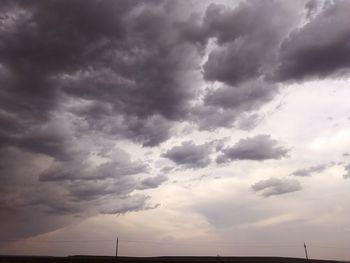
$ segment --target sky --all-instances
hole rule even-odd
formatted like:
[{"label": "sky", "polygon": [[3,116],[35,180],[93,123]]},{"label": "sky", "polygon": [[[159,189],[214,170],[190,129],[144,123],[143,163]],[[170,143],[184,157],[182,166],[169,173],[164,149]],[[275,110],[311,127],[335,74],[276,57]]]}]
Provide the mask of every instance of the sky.
[{"label": "sky", "polygon": [[281,256],[304,257],[303,243],[307,244],[310,258],[350,260],[350,206],[350,86],[350,1],[334,0],[289,1],[115,0],[47,0],[43,1],[1,0],[0,6],[0,254],[43,255],[65,256],[79,254],[114,255],[116,238],[119,237],[119,256],[199,255],[214,256]]}]

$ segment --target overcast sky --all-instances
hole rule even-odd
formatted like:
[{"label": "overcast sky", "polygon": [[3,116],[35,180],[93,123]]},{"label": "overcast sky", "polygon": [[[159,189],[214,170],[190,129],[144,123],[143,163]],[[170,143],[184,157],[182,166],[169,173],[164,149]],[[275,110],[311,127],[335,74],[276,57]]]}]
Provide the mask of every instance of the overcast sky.
[{"label": "overcast sky", "polygon": [[283,1],[87,0],[49,0],[41,1],[1,0],[0,8],[0,254],[28,254],[51,255],[92,254],[113,255],[116,236],[120,238],[120,255],[131,256],[185,255],[260,256],[281,256],[304,257],[303,242],[308,243],[310,258],[350,259],[350,102],[350,0]]}]

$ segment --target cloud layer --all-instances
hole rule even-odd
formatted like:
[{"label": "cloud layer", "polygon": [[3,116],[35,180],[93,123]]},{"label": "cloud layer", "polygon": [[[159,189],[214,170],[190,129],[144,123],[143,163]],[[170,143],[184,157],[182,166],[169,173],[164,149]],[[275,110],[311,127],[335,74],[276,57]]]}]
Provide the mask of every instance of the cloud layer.
[{"label": "cloud layer", "polygon": [[[7,0],[0,3],[0,174],[0,198],[1,236],[8,238],[26,237],[50,231],[75,221],[78,216],[90,216],[98,213],[115,214],[158,207],[147,193],[147,189],[157,188],[169,179],[165,167],[158,167],[154,164],[168,159],[178,167],[194,169],[210,167],[215,145],[208,142],[197,143],[184,139],[178,140],[184,126],[189,126],[199,133],[207,133],[215,137],[225,128],[251,131],[265,118],[261,109],[272,101],[287,83],[348,76],[350,58],[349,1],[314,3],[275,1],[243,1],[234,7],[210,3],[201,14],[180,1],[138,0],[123,0],[31,1]],[[244,135],[232,146],[225,145],[226,141],[217,146],[217,164],[249,160],[253,161],[278,160],[288,156],[289,151],[270,135],[250,135]],[[253,190],[267,196],[281,194],[302,189],[297,180],[272,178],[253,185]],[[306,176],[325,169],[322,165],[296,171],[292,175]],[[142,155],[147,147],[153,151],[151,162]]]}]

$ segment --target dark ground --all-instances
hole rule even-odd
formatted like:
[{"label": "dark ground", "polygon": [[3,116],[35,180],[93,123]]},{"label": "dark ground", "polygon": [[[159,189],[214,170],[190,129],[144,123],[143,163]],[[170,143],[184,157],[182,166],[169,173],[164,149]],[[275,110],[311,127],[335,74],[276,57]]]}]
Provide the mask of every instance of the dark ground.
[{"label": "dark ground", "polygon": [[[268,257],[147,257],[143,258],[139,257],[117,257],[119,258],[104,256],[80,256],[58,257],[13,256],[0,256],[0,263],[70,263],[110,263],[114,262],[125,263],[147,263],[151,262],[160,263],[175,263],[179,262],[184,263],[219,263],[223,262],[234,263],[281,263],[304,263],[308,262],[304,259],[296,258]],[[323,260],[309,260],[308,263],[323,263],[332,262],[336,263],[341,261]]]}]

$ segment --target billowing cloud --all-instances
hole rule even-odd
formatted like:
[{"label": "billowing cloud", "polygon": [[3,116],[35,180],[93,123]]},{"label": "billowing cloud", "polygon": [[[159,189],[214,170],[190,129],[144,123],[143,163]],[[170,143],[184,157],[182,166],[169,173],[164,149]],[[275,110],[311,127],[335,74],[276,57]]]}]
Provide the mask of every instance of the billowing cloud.
[{"label": "billowing cloud", "polygon": [[70,110],[84,120],[84,127],[83,125],[84,132],[95,131],[102,132],[104,136],[118,140],[121,139],[128,139],[147,147],[153,147],[170,138],[172,134],[172,127],[174,122],[158,114],[157,114],[141,119],[135,116],[131,116],[114,113],[110,109],[112,106],[108,104],[94,102],[93,104],[89,103],[84,103],[78,106],[70,108]]},{"label": "billowing cloud", "polygon": [[[139,189],[142,184],[144,189],[156,187],[156,183],[160,184],[165,179],[156,177],[158,181],[151,184],[148,179],[149,167],[137,161],[131,161],[129,155],[120,149],[116,149],[113,154],[115,160],[111,159],[94,167],[85,159],[79,159],[85,155],[78,155],[76,159],[61,161],[52,161],[51,157],[24,152],[15,148],[11,149],[4,149],[0,152],[1,158],[0,168],[3,174],[0,187],[1,193],[0,200],[1,214],[3,225],[10,224],[14,227],[4,228],[2,235],[10,239],[39,234],[43,231],[51,231],[69,222],[77,220],[74,216],[79,215],[89,216],[98,213],[101,204],[108,204],[112,207],[122,199],[126,204],[133,195],[134,190]],[[149,207],[149,198],[144,201],[145,207]],[[41,220],[31,220],[32,215]],[[45,220],[49,220],[51,224],[45,224]],[[52,164],[47,168],[47,162]],[[57,220],[50,219],[57,216]],[[17,161],[21,160],[20,166]]]},{"label": "billowing cloud", "polygon": [[350,8],[350,3],[347,1],[340,0],[329,2],[323,5],[322,10],[303,26],[294,30],[284,41],[281,46],[280,57],[280,64],[276,74],[277,79],[282,80],[301,80],[311,78],[324,78],[330,76],[342,75],[349,72],[350,62],[350,46],[349,48],[350,31],[348,26],[350,19],[348,15]]},{"label": "billowing cloud", "polygon": [[94,167],[94,166],[83,160],[74,159],[71,161],[60,162],[56,162],[39,176],[40,181],[44,181],[85,180],[93,180],[116,179],[120,177],[142,173],[149,173],[149,168],[147,165],[140,162],[132,162],[129,155],[121,149],[113,149],[113,158],[108,161]]},{"label": "billowing cloud", "polygon": [[[198,124],[200,129],[214,130],[219,127],[234,127],[245,130],[249,127],[253,127],[257,120],[257,114],[253,112],[259,110],[261,106],[272,100],[278,92],[278,86],[264,81],[261,79],[248,81],[238,86],[233,86],[223,85],[216,89],[212,90],[208,90],[204,96],[202,105],[198,105],[192,109],[192,120]],[[251,119],[247,119],[249,115]]]},{"label": "billowing cloud", "polygon": [[235,85],[243,81],[250,80],[265,74],[269,71],[273,62],[276,58],[276,51],[282,40],[287,35],[294,23],[296,18],[295,13],[290,10],[287,5],[283,5],[282,2],[270,1],[262,2],[246,1],[240,3],[237,7],[233,9],[220,5],[212,4],[208,7],[204,20],[204,27],[208,30],[208,35],[216,38],[218,46],[211,51],[207,61],[204,65],[204,77],[208,80],[216,80],[231,85]]},{"label": "billowing cloud", "polygon": [[246,83],[238,87],[223,86],[213,91],[211,91],[205,96],[204,101],[205,105],[211,106],[215,106],[226,109],[233,109],[242,112],[251,110],[259,108],[259,106],[271,100],[273,96],[272,94],[276,93],[276,87],[267,84],[262,81],[255,81],[257,82]]},{"label": "billowing cloud", "polygon": [[186,168],[201,168],[205,167],[209,165],[211,161],[210,154],[212,150],[210,144],[197,145],[189,141],[185,141],[181,145],[175,146],[167,151],[161,156],[171,160],[175,163]]},{"label": "billowing cloud", "polygon": [[268,178],[270,179],[262,180],[256,183],[251,187],[253,191],[260,193],[264,196],[267,197],[274,195],[281,195],[292,192],[298,191],[302,189],[302,187],[299,182],[295,179],[279,178]]},{"label": "billowing cloud", "polygon": [[[200,60],[196,47],[179,37],[180,31],[176,25],[177,17],[169,12],[176,5],[166,2],[137,0],[133,1],[63,1],[27,2],[12,0],[1,4],[0,19],[0,86],[0,135],[1,173],[6,175],[1,180],[1,190],[0,202],[3,222],[11,222],[15,217],[20,221],[12,223],[19,229],[23,229],[21,218],[28,218],[28,228],[32,226],[33,231],[22,231],[32,235],[60,227],[65,220],[52,220],[50,226],[37,226],[31,216],[46,218],[52,215],[70,217],[77,214],[86,216],[97,213],[99,205],[104,199],[108,199],[111,206],[121,200],[126,204],[119,211],[136,210],[148,207],[147,198],[134,200],[133,191],[155,187],[166,179],[161,177],[150,178],[150,167],[140,160],[136,160],[117,147],[118,141],[126,139],[145,147],[153,147],[170,138],[173,125],[184,117],[189,106],[196,93],[194,85],[188,85],[194,74],[199,75],[197,67]],[[21,231],[13,231],[13,237],[21,236]],[[13,160],[21,160],[21,165],[16,165]]]},{"label": "billowing cloud", "polygon": [[220,87],[208,88],[203,98],[202,103],[193,108],[191,112],[191,120],[198,124],[200,129],[213,130],[219,127],[234,127],[245,130],[254,127],[253,120],[242,123],[241,115],[252,115],[265,104],[270,101],[278,94],[279,88],[277,84],[269,81],[271,75],[278,58],[279,47],[283,40],[293,28],[300,15],[295,10],[295,6],[276,1],[267,1],[263,3],[252,1],[242,1],[234,8],[223,5],[210,4],[201,20],[198,16],[192,16],[188,22],[182,25],[183,34],[187,41],[202,46],[210,41],[210,47],[207,58],[203,66],[203,76],[206,81],[220,83]]},{"label": "billowing cloud", "polygon": [[[171,16],[166,15],[168,6],[165,2],[159,5],[154,1],[104,1],[103,3],[79,1],[72,3],[68,1],[46,1],[45,3],[12,1],[3,11],[1,29],[2,41],[0,46],[2,57],[0,62],[1,80],[4,88],[0,95],[0,99],[5,120],[13,130],[10,134],[6,132],[0,139],[7,143],[12,142],[21,145],[39,145],[30,137],[23,138],[22,127],[31,128],[39,125],[51,118],[51,113],[63,104],[74,102],[79,105],[80,110],[72,112],[78,117],[87,120],[88,128],[132,139],[147,146],[153,146],[169,138],[170,121],[182,118],[190,100],[194,95],[194,88],[187,84],[199,59],[195,47],[181,41]],[[63,11],[66,19],[61,21]]]},{"label": "billowing cloud", "polygon": [[262,161],[272,159],[279,159],[283,157],[286,157],[289,150],[283,147],[278,145],[278,141],[272,139],[270,135],[256,135],[256,136],[249,138],[239,140],[236,144],[231,147],[224,148],[221,155],[216,158],[217,163],[223,163],[231,161],[240,160],[249,160]]}]

